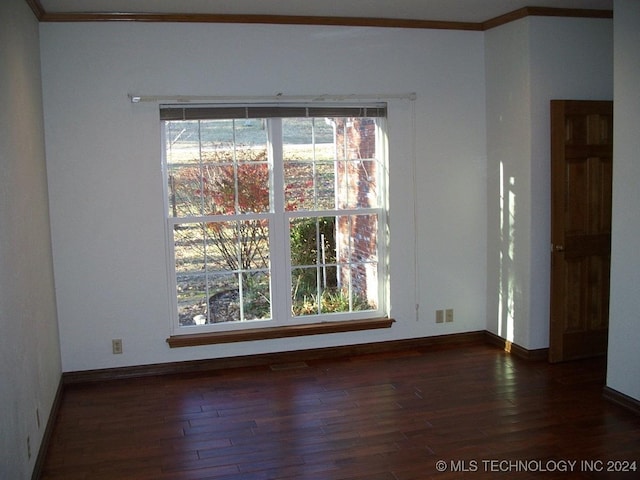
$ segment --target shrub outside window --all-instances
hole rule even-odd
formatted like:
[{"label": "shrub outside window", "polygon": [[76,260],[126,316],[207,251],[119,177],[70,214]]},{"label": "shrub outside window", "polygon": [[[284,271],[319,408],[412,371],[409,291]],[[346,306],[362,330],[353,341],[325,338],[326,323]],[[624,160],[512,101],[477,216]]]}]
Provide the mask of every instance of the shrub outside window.
[{"label": "shrub outside window", "polygon": [[170,106],[160,107],[163,141],[163,167],[166,188],[165,203],[172,289],[176,292],[171,302],[175,334],[222,329],[384,317],[387,279],[385,252],[387,242],[386,213],[386,141],[384,129],[385,105],[361,106]]}]

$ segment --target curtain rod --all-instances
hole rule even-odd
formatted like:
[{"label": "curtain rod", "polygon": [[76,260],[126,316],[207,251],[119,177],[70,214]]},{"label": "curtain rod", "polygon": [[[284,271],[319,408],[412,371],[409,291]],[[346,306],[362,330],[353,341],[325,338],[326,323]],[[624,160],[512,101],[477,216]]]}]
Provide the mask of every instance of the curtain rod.
[{"label": "curtain rod", "polygon": [[369,100],[384,100],[405,99],[415,101],[418,95],[414,92],[412,93],[386,94],[351,94],[337,95],[333,94],[311,95],[284,95],[280,93],[272,96],[193,96],[187,95],[183,96],[179,95],[171,96],[144,95],[128,94],[131,103],[159,103],[166,102],[175,103],[232,102],[259,102],[263,101],[278,102],[313,101],[313,102],[330,101],[339,101],[356,100],[360,101]]}]

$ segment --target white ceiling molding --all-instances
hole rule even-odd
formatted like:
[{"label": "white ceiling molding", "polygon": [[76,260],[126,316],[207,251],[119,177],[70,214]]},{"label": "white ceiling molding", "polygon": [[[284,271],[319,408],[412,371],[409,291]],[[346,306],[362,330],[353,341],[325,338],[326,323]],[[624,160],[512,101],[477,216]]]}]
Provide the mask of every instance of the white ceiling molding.
[{"label": "white ceiling molding", "polygon": [[191,21],[232,22],[241,23],[243,19],[248,23],[304,23],[309,24],[348,25],[351,18],[351,25],[393,26],[423,28],[446,28],[446,23],[459,24],[461,29],[475,29],[463,24],[476,24],[480,26],[485,22],[528,8],[542,13],[545,9],[605,10],[610,12],[613,8],[613,0],[396,0],[392,2],[385,0],[318,0],[314,1],[284,0],[235,0],[231,3],[207,0],[26,0],[42,21],[117,21]]}]

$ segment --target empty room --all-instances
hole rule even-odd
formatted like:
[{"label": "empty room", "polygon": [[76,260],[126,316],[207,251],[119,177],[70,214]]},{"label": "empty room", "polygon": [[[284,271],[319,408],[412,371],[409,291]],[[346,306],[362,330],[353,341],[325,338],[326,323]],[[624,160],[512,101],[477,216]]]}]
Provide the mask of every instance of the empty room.
[{"label": "empty room", "polygon": [[284,0],[227,2],[128,0],[4,0],[0,6],[0,155],[0,403],[0,479],[273,479],[578,478],[637,478],[640,455],[640,260],[636,245],[640,233],[639,162],[640,4],[634,0],[517,0],[295,2]]}]

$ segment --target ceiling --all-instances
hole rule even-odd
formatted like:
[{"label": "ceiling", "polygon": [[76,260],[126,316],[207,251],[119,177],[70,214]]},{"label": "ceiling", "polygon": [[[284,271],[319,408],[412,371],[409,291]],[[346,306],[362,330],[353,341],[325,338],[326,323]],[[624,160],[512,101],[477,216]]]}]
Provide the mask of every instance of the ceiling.
[{"label": "ceiling", "polygon": [[46,14],[117,13],[140,13],[165,15],[178,14],[235,15],[273,15],[315,17],[346,17],[404,19],[453,22],[483,22],[525,7],[541,7],[609,10],[613,10],[613,0],[395,0],[391,1],[387,0],[26,0],[31,2],[38,1]]}]

